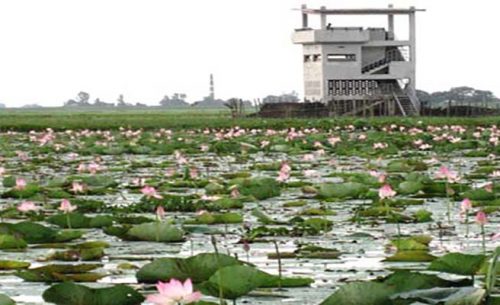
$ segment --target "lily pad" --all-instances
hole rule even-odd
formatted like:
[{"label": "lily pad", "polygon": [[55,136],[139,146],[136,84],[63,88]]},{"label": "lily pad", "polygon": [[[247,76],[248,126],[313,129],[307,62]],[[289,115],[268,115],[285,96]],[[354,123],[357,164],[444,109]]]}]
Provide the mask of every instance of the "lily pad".
[{"label": "lily pad", "polygon": [[11,270],[24,269],[29,268],[29,267],[31,264],[27,262],[15,261],[4,260],[0,260],[0,270]]},{"label": "lily pad", "polygon": [[166,222],[156,222],[152,223],[146,223],[133,226],[129,231],[128,229],[127,235],[138,240],[145,241],[168,242],[179,242],[184,240],[184,232],[180,229]]},{"label": "lily pad", "polygon": [[158,281],[167,281],[173,278],[180,280],[191,278],[194,283],[200,283],[207,280],[221,267],[243,264],[234,257],[222,254],[217,255],[212,253],[203,253],[185,259],[181,258],[160,258],[144,266],[137,272],[136,277],[139,282],[151,283],[155,283]]},{"label": "lily pad", "polygon": [[424,290],[416,290],[395,295],[392,298],[396,304],[407,305],[418,303],[419,304],[433,304],[456,305],[480,305],[486,293],[487,292],[483,289],[472,287],[463,287],[461,288],[435,288]]},{"label": "lily pad", "polygon": [[278,277],[259,270],[257,268],[245,265],[232,265],[220,269],[205,282],[199,285],[202,292],[216,297],[222,292],[223,297],[227,299],[236,299],[246,294],[259,287],[297,287],[310,285],[313,281],[312,279],[302,278],[279,279]]},{"label": "lily pad", "polygon": [[386,285],[381,283],[371,282],[357,282],[353,283],[350,283],[343,286],[319,305],[340,305],[338,304],[347,305],[386,305],[391,303],[390,296],[395,293],[395,288]]},{"label": "lily pad", "polygon": [[5,234],[0,234],[0,249],[22,249],[27,247],[27,243],[23,239],[15,237],[16,236]]},{"label": "lily pad", "polygon": [[15,303],[11,298],[6,295],[2,294],[0,294],[0,305],[15,305]]},{"label": "lily pad", "polygon": [[259,178],[245,179],[238,178],[230,181],[230,185],[237,185],[239,191],[241,195],[248,196],[252,196],[258,200],[262,200],[278,196],[281,194],[280,186],[278,182],[274,179],[265,177],[257,177]]},{"label": "lily pad", "polygon": [[140,294],[130,287],[123,285],[117,285],[112,287],[96,289],[68,282],[55,285],[46,290],[43,294],[44,301],[60,305],[139,305],[144,301],[144,297]]},{"label": "lily pad", "polygon": [[450,273],[462,275],[467,275],[472,276],[478,273],[478,272],[486,261],[487,257],[483,255],[476,255],[457,253],[450,253],[438,258],[432,262],[428,268],[428,270]]},{"label": "lily pad", "polygon": [[355,182],[349,182],[345,183],[336,184],[330,183],[325,183],[320,185],[318,191],[318,196],[322,198],[337,198],[341,199],[354,198],[358,198],[362,195],[368,192],[368,187],[364,184],[359,183]]}]

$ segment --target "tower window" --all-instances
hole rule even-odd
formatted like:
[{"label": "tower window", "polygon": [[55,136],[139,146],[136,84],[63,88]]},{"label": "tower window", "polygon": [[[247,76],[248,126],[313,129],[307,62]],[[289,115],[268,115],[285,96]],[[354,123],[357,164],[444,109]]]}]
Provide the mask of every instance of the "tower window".
[{"label": "tower window", "polygon": [[354,54],[328,54],[327,57],[328,62],[339,62],[352,61],[356,61],[356,55]]},{"label": "tower window", "polygon": [[321,61],[321,54],[316,54],[314,55],[313,56],[313,61]]},{"label": "tower window", "polygon": [[309,55],[304,55],[304,62],[309,62],[311,60],[311,56]]}]

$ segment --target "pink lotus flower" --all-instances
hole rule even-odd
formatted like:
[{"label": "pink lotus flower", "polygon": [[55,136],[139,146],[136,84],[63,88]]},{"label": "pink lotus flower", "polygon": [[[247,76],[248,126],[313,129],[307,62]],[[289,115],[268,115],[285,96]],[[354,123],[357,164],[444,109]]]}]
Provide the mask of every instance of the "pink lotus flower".
[{"label": "pink lotus flower", "polygon": [[270,141],[264,140],[263,139],[260,143],[260,148],[264,148],[268,146],[270,143]]},{"label": "pink lotus flower", "polygon": [[386,174],[375,171],[371,171],[369,172],[370,176],[377,178],[378,182],[380,183],[384,183],[386,179]]},{"label": "pink lotus flower", "polygon": [[73,180],[71,191],[76,194],[77,193],[83,193],[85,189],[84,185],[78,182],[74,181]]},{"label": "pink lotus flower", "polygon": [[482,211],[479,211],[476,215],[475,219],[476,223],[482,226],[483,226],[488,222],[486,214]]},{"label": "pink lotus flower", "polygon": [[15,189],[18,190],[24,190],[26,188],[27,184],[26,180],[23,178],[16,178],[16,184]]},{"label": "pink lotus flower", "polygon": [[493,183],[489,183],[485,185],[484,184],[483,189],[486,191],[490,193],[494,192],[493,191]]},{"label": "pink lotus flower", "polygon": [[69,200],[65,199],[63,199],[60,205],[59,210],[64,212],[65,213],[69,213],[77,209],[77,207],[71,204]]},{"label": "pink lotus flower", "polygon": [[197,179],[199,177],[199,173],[197,169],[197,168],[193,168],[195,167],[189,169],[189,177],[192,179]]},{"label": "pink lotus flower", "polygon": [[497,233],[495,234],[490,238],[494,241],[495,241],[499,239],[500,239],[500,233]]},{"label": "pink lotus flower", "polygon": [[373,145],[373,149],[384,149],[388,147],[388,144],[387,143],[377,142],[379,143],[374,143]]},{"label": "pink lotus flower", "polygon": [[209,146],[207,144],[204,144],[200,145],[200,150],[203,152],[207,152],[209,150]]},{"label": "pink lotus flower", "polygon": [[172,177],[174,176],[176,172],[175,168],[168,168],[165,173],[165,176],[168,177]]},{"label": "pink lotus flower", "polygon": [[472,208],[472,203],[469,198],[465,198],[461,203],[461,212],[465,214],[468,211]]},{"label": "pink lotus flower", "polygon": [[85,164],[81,163],[80,163],[77,169],[78,172],[81,173],[85,172],[87,169]]},{"label": "pink lotus flower", "polygon": [[154,198],[158,199],[162,199],[163,197],[158,193],[154,187],[148,186],[144,186],[141,190],[142,194],[143,194],[149,199]]},{"label": "pink lotus flower", "polygon": [[221,199],[221,197],[220,196],[212,195],[213,196],[205,195],[205,194],[201,196],[201,200],[208,201],[215,201]]},{"label": "pink lotus flower", "polygon": [[305,154],[303,157],[303,161],[307,162],[311,162],[315,161],[315,157],[314,154]]},{"label": "pink lotus flower", "polygon": [[96,174],[97,172],[102,170],[102,167],[98,164],[94,162],[93,162],[88,165],[87,170],[92,174]]},{"label": "pink lotus flower", "polygon": [[163,206],[158,206],[156,209],[156,214],[159,220],[163,219],[165,216],[165,211]]},{"label": "pink lotus flower", "polygon": [[389,184],[387,184],[383,186],[379,189],[379,195],[380,199],[392,198],[393,197],[397,194],[396,193],[391,187]]},{"label": "pink lotus flower", "polygon": [[328,142],[331,146],[335,146],[337,143],[341,142],[341,138],[339,137],[330,137],[329,139],[328,137]]},{"label": "pink lotus flower", "polygon": [[287,181],[290,177],[291,173],[291,168],[288,164],[287,162],[283,162],[280,169],[278,177],[276,180],[279,182],[283,182]]},{"label": "pink lotus flower", "polygon": [[138,187],[142,187],[145,186],[145,179],[143,178],[134,178],[132,181],[133,185]]},{"label": "pink lotus flower", "polygon": [[442,166],[436,174],[435,177],[438,179],[447,179],[449,183],[454,183],[459,181],[461,179],[460,178],[456,172],[452,171],[446,167],[444,166]]},{"label": "pink lotus flower", "polygon": [[0,167],[0,177],[2,177],[5,173],[6,171],[4,167]]},{"label": "pink lotus flower", "polygon": [[32,211],[36,211],[40,208],[33,203],[34,202],[29,201],[25,201],[21,203],[21,204],[17,206],[17,210],[20,212],[25,213]]},{"label": "pink lotus flower", "polygon": [[241,194],[240,193],[238,189],[238,187],[237,189],[236,187],[232,189],[230,194],[231,198],[235,199],[240,197]]},{"label": "pink lotus flower", "polygon": [[19,159],[23,161],[27,161],[29,159],[27,153],[25,152],[20,151],[16,151],[16,153]]},{"label": "pink lotus flower", "polygon": [[168,283],[159,282],[156,286],[159,293],[147,297],[147,301],[154,303],[156,305],[167,305],[184,304],[188,304],[196,302],[201,299],[201,294],[199,291],[193,292],[193,287],[191,279],[187,279],[184,283],[175,279],[171,279]]}]

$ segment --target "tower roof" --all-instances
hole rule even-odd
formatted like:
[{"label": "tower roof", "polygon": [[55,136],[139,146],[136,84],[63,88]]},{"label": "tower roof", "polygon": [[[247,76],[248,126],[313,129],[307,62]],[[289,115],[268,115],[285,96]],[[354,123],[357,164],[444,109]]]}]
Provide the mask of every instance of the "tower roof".
[{"label": "tower roof", "polygon": [[369,8],[347,9],[330,9],[322,8],[318,9],[306,8],[295,9],[301,11],[305,14],[311,14],[334,15],[398,15],[402,15],[409,14],[417,12],[424,12],[426,9],[419,9],[412,7],[407,9],[399,8]]}]

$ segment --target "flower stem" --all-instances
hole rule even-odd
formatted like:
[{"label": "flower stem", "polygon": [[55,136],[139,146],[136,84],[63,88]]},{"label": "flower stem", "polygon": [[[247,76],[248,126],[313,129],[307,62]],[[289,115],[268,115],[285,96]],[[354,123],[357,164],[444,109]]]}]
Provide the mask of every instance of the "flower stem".
[{"label": "flower stem", "polygon": [[72,229],[71,224],[70,217],[69,213],[66,213],[66,217],[67,225],[69,229]]},{"label": "flower stem", "polygon": [[278,290],[282,290],[281,279],[282,281],[282,267],[281,256],[279,250],[278,243],[275,241],[273,241],[275,248],[278,260],[278,267],[279,277],[278,286]]},{"label": "flower stem", "polygon": [[[218,279],[219,293],[219,301],[220,305],[224,305],[225,302],[224,301],[222,285],[222,276],[220,272],[219,275]],[[218,269],[219,271],[221,268],[220,260],[219,258],[219,254],[217,246],[217,242],[215,236],[212,235],[211,242],[212,240],[212,245],[213,245],[216,256],[217,263]]]},{"label": "flower stem", "polygon": [[467,240],[468,239],[469,231],[469,224],[468,217],[468,213],[466,210],[465,215],[465,220],[466,228],[466,232],[465,236]]},{"label": "flower stem", "polygon": [[482,247],[483,255],[487,254],[486,253],[485,238],[485,234],[484,225],[481,225],[481,229],[482,241]]}]

